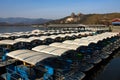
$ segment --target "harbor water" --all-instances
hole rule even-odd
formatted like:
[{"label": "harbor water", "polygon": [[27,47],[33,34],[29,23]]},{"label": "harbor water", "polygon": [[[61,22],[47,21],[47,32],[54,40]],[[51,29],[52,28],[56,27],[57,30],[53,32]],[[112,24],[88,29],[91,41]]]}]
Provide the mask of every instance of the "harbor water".
[{"label": "harbor water", "polygon": [[5,33],[14,32],[20,32],[31,31],[35,29],[43,29],[41,30],[45,29],[41,27],[39,28],[34,27],[30,26],[0,26],[0,33],[4,33],[7,32]]},{"label": "harbor water", "polygon": [[104,61],[100,64],[96,66],[93,70],[88,73],[87,74],[86,78],[83,80],[120,80],[120,50],[117,51],[119,52],[115,52],[113,56],[112,56],[108,59]]},{"label": "harbor water", "polygon": [[[117,52],[115,52],[114,56],[109,59],[103,63],[101,64],[103,65],[97,66],[97,69],[92,71],[93,72],[88,73],[87,78],[84,80],[120,80],[120,50]],[[4,27],[0,26],[0,33],[16,32],[20,32],[31,31],[35,29],[39,29],[34,27],[26,26],[16,26],[18,27],[14,26],[2,26]],[[40,29],[42,30],[45,28],[38,28]]]},{"label": "harbor water", "polygon": [[120,80],[120,51],[116,53],[115,54],[112,58],[112,59],[109,60],[105,66],[103,66],[103,68],[101,72],[96,76],[95,76],[93,80]]}]

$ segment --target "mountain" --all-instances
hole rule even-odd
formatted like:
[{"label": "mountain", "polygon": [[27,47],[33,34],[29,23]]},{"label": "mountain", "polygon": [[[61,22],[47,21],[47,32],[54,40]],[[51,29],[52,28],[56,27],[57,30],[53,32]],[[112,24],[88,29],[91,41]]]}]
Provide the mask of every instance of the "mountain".
[{"label": "mountain", "polygon": [[0,24],[4,24],[2,23],[14,25],[14,24],[18,25],[16,24],[23,24],[27,25],[34,24],[41,24],[45,23],[49,21],[51,21],[51,19],[45,19],[41,18],[37,19],[23,18],[18,17],[16,18],[0,18]]},{"label": "mountain", "polygon": [[78,14],[72,13],[72,14],[63,18],[55,20],[49,19],[37,18],[39,19],[24,18],[20,17],[14,18],[0,18],[0,25],[6,25],[4,26],[9,25],[24,25],[39,24],[45,24],[43,23],[50,24],[67,24],[72,23],[87,24],[105,24],[107,20],[107,23],[111,23],[112,19],[116,18],[120,18],[120,13],[113,13],[99,14],[84,14],[80,13]]},{"label": "mountain", "polygon": [[76,15],[77,14],[73,13],[72,14],[63,18],[55,20],[49,21],[48,24],[66,24],[73,23],[86,24],[105,24],[106,22],[111,23],[112,19],[116,18],[120,18],[120,13],[113,13],[99,14],[84,14],[80,13]]}]

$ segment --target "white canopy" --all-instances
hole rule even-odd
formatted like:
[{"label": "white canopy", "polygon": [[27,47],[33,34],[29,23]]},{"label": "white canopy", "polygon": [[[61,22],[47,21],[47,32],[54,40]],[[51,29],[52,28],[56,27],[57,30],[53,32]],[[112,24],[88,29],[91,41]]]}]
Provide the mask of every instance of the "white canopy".
[{"label": "white canopy", "polygon": [[39,37],[31,37],[29,38],[19,38],[15,39],[15,41],[24,42],[31,42],[35,40],[40,40]]},{"label": "white canopy", "polygon": [[32,49],[32,50],[40,52],[40,51],[45,49],[49,47],[50,46],[44,45],[39,45],[41,46],[37,46],[33,48]]},{"label": "white canopy", "polygon": [[113,36],[117,34],[118,33],[102,33],[104,34],[100,34],[93,36],[84,37],[79,39],[75,39],[74,41],[72,40],[67,40],[62,43],[65,43],[70,44],[83,45],[87,46],[88,44],[92,43],[96,43],[101,40],[112,37]]},{"label": "white canopy", "polygon": [[17,50],[15,51],[10,52],[6,55],[8,56],[15,59],[28,63],[32,65],[39,65],[40,61],[41,61],[48,58],[52,57],[56,57],[53,55],[40,52],[37,52],[29,50]]},{"label": "white canopy", "polygon": [[57,35],[50,35],[49,37],[53,39],[58,38],[56,37],[60,37]]},{"label": "white canopy", "polygon": [[50,46],[59,47],[60,48],[71,49],[75,50],[79,47],[81,46],[73,44],[69,44],[56,42],[49,45]]},{"label": "white canopy", "polygon": [[32,40],[33,39],[25,38],[19,38],[15,39],[15,41],[24,42],[31,42]]},{"label": "white canopy", "polygon": [[61,43],[72,44],[73,44],[73,40],[65,40],[65,41]]},{"label": "white canopy", "polygon": [[5,34],[1,34],[0,37],[9,38],[10,36],[11,35]]},{"label": "white canopy", "polygon": [[32,48],[32,50],[40,52],[42,52],[54,55],[59,56],[63,55],[64,54],[71,49],[58,48],[58,47],[44,45],[40,45],[42,46],[39,46]]},{"label": "white canopy", "polygon": [[68,41],[65,41],[62,43],[71,44],[82,46],[87,46],[92,42],[90,41],[79,42],[77,41],[72,41],[66,40]]},{"label": "white canopy", "polygon": [[0,45],[13,45],[17,43],[18,43],[18,41],[12,40],[1,40],[0,43]]},{"label": "white canopy", "polygon": [[29,39],[33,40],[37,39],[40,40],[40,37],[36,37],[32,36],[34,37],[29,37]]},{"label": "white canopy", "polygon": [[40,33],[42,32],[38,29],[31,31],[31,33]]},{"label": "white canopy", "polygon": [[44,40],[51,37],[48,36],[42,36],[41,35],[40,40]]}]

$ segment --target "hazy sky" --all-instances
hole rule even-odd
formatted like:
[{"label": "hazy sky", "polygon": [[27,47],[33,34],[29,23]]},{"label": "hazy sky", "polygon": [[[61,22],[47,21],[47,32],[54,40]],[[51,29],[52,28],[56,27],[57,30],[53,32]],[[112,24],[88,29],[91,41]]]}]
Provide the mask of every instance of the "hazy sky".
[{"label": "hazy sky", "polygon": [[76,14],[80,12],[85,14],[92,13],[107,13],[116,12],[120,12],[120,0],[0,0],[0,17],[18,17],[35,18],[40,18],[55,19],[64,17],[71,14],[73,12],[77,13]]}]

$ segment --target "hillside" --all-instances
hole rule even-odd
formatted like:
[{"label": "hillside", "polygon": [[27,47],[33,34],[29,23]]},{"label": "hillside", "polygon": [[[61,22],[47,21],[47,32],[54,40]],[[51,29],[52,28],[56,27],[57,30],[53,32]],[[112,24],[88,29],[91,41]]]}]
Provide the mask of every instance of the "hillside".
[{"label": "hillside", "polygon": [[105,24],[107,21],[107,23],[111,23],[111,20],[115,18],[120,18],[120,13],[114,13],[100,14],[82,14],[80,13],[76,15],[73,13],[72,12],[71,16],[68,16],[61,19],[55,20],[48,22],[48,24],[53,24],[66,23],[66,24],[73,23],[87,24]]}]

